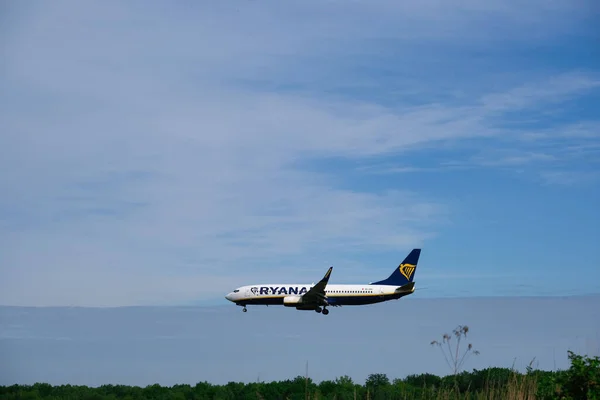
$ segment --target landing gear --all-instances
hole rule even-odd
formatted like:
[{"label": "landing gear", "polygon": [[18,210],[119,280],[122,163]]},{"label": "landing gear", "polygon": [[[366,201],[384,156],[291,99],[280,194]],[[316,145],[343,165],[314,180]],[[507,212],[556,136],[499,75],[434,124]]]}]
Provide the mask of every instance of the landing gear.
[{"label": "landing gear", "polygon": [[329,310],[324,307],[323,308],[319,307],[315,308],[315,310],[317,313],[322,313],[323,315],[327,315],[329,314]]},{"label": "landing gear", "polygon": [[247,312],[247,309],[245,305],[242,311],[244,312]]}]

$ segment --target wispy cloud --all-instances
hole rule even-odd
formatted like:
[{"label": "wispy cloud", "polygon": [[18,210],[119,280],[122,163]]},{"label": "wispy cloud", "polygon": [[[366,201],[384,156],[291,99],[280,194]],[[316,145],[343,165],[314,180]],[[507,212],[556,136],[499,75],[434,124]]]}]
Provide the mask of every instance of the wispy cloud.
[{"label": "wispy cloud", "polygon": [[547,184],[570,185],[593,182],[600,179],[600,173],[596,171],[563,171],[559,170],[557,171],[545,171],[541,173],[541,176]]},{"label": "wispy cloud", "polygon": [[[567,73],[563,75],[551,77],[542,82],[530,83],[516,89],[508,89],[503,93],[484,95],[470,106],[450,104],[442,106],[449,119],[435,118],[436,113],[427,107],[424,112],[429,118],[421,119],[409,128],[412,132],[427,132],[420,138],[424,141],[418,145],[433,148],[442,155],[436,162],[425,166],[421,163],[409,164],[401,158],[397,163],[369,164],[358,168],[361,172],[382,174],[452,170],[474,167],[496,167],[500,168],[532,166],[535,175],[541,176],[543,167],[549,164],[563,165],[576,160],[591,159],[597,155],[600,142],[600,130],[596,116],[589,120],[578,120],[574,122],[570,119],[548,122],[545,107],[548,103],[568,104],[570,100],[592,93],[597,94],[600,83],[592,74]],[[443,141],[457,144],[468,153],[461,152],[462,159],[455,159],[456,144],[445,145]],[[481,140],[487,140],[487,146],[481,146]],[[587,171],[581,171],[581,176],[588,176]],[[537,114],[531,109],[537,109],[541,114]],[[478,141],[473,145],[472,140]]]},{"label": "wispy cloud", "polygon": [[[449,89],[415,78],[419,68],[407,66],[413,60],[426,59],[443,46],[479,48],[483,40],[523,38],[538,41],[575,29],[585,13],[569,1],[550,6],[541,1],[527,6],[511,2],[401,3],[379,1],[365,3],[255,2],[167,7],[142,3],[37,3],[11,11],[20,17],[4,27],[6,40],[0,144],[0,190],[6,194],[0,201],[0,270],[2,277],[0,304],[119,304],[166,303],[216,296],[242,280],[271,278],[274,270],[290,279],[305,279],[307,270],[352,260],[353,255],[379,251],[402,251],[432,238],[449,211],[444,202],[411,189],[370,190],[345,187],[337,175],[304,167],[316,161],[345,159],[364,165],[384,165],[405,173],[440,167],[436,164],[390,163],[383,158],[422,150],[449,151],[447,161],[456,149],[468,149],[461,162],[481,161],[472,141],[493,141],[508,150],[494,163],[507,164],[554,160],[557,154],[539,149],[567,123],[551,126],[522,153],[522,137],[531,130],[507,128],[501,115],[571,98],[597,89],[598,78],[586,72],[547,73],[535,83],[508,84],[516,77],[477,90],[468,79]],[[384,77],[369,70],[385,64],[390,43],[397,47],[393,65],[412,78]],[[572,149],[598,139],[593,133],[595,121],[572,124],[588,136],[570,134]],[[492,19],[507,23],[481,37],[472,34]],[[395,99],[388,94],[407,91],[419,100]],[[436,79],[438,70],[427,70],[427,76]],[[443,80],[452,79],[448,70]]]},{"label": "wispy cloud", "polygon": [[575,72],[563,74],[546,79],[539,80],[536,82],[530,82],[522,86],[500,93],[496,93],[483,96],[482,103],[485,110],[489,112],[494,112],[519,111],[525,109],[545,106],[549,103],[558,103],[563,102],[581,94],[600,87],[600,76],[595,76],[588,73]]}]

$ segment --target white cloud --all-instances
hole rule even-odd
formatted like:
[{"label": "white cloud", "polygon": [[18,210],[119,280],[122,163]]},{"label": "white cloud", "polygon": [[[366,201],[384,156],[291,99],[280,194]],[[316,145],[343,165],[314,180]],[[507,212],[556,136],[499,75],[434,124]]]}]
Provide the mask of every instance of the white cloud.
[{"label": "white cloud", "polygon": [[[1,304],[41,304],[116,305],[182,301],[216,295],[253,276],[259,280],[272,276],[273,265],[281,276],[305,280],[308,273],[320,277],[322,267],[359,251],[391,250],[400,253],[434,235],[437,225],[448,211],[441,202],[406,190],[375,191],[344,188],[334,177],[298,166],[322,158],[370,159],[462,139],[487,138],[503,133],[489,119],[492,112],[529,106],[549,97],[558,98],[589,88],[598,83],[585,75],[560,77],[551,84],[475,98],[470,104],[439,103],[422,106],[384,106],[375,102],[259,90],[236,85],[236,79],[273,79],[299,74],[301,83],[322,79],[319,68],[310,69],[310,57],[334,57],[371,51],[354,49],[357,42],[386,36],[418,44],[421,39],[445,41],[468,37],[481,22],[494,14],[519,25],[531,20],[504,3],[491,3],[483,9],[475,2],[461,1],[457,7],[438,2],[397,4],[383,1],[372,3],[283,3],[245,2],[234,5],[193,3],[185,7],[160,9],[157,5],[112,3],[40,3],[19,23],[11,22],[3,84],[11,98],[3,97],[2,135],[0,142],[0,191],[9,194],[0,200],[4,216],[0,236]],[[574,12],[566,2],[562,10],[545,10],[552,20],[561,13]],[[287,68],[299,59],[302,68]]]},{"label": "white cloud", "polygon": [[557,170],[550,171],[546,170],[541,173],[541,177],[546,184],[559,185],[574,185],[583,183],[587,183],[597,181],[600,177],[600,173],[593,171],[581,171],[577,170],[573,171]]},{"label": "white cloud", "polygon": [[[490,157],[490,155],[474,157],[472,161],[477,164],[485,166],[494,166],[498,167],[507,166],[518,166],[535,162],[547,162],[556,160],[555,156],[547,154],[530,152],[521,152],[513,154],[497,155]],[[499,152],[491,152],[495,154]]]},{"label": "white cloud", "polygon": [[568,96],[576,96],[583,92],[588,92],[593,89],[600,87],[600,78],[591,76],[587,73],[567,73],[537,82],[531,82],[523,86],[501,93],[497,93],[489,95],[483,97],[482,102],[487,111],[501,111],[520,110],[531,107],[537,107],[555,102],[564,102]]}]

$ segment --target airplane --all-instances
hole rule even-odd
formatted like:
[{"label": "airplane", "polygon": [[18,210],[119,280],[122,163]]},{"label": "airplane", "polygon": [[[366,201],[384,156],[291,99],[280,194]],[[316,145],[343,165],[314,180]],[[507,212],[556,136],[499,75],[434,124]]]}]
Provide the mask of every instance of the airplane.
[{"label": "airplane", "polygon": [[415,284],[413,280],[420,254],[422,249],[413,249],[387,279],[365,284],[328,284],[333,267],[330,267],[322,279],[316,284],[262,284],[242,286],[227,294],[225,298],[239,306],[243,306],[243,312],[247,312],[247,305],[282,305],[286,307],[293,307],[299,310],[312,310],[325,315],[329,314],[328,306],[336,307],[350,305],[364,305],[377,303],[400,298],[413,293]]}]

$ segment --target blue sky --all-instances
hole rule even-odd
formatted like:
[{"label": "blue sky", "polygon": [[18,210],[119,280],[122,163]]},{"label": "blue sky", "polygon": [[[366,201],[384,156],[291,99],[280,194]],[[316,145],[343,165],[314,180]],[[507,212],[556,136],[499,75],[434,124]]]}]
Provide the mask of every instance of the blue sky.
[{"label": "blue sky", "polygon": [[36,2],[4,4],[2,14],[3,62],[0,90],[0,305],[61,305],[101,306],[193,304],[223,304],[223,295],[235,286],[264,281],[314,282],[333,264],[332,283],[366,282],[385,277],[414,246],[424,248],[417,279],[423,297],[579,294],[600,292],[600,212],[600,116],[600,51],[597,47],[599,8],[591,1],[523,2],[509,1],[396,2],[378,1],[341,3],[316,1],[184,2],[175,5],[157,2]]}]

